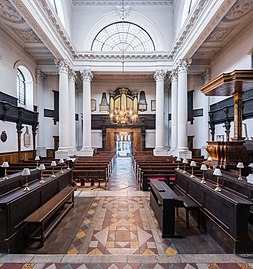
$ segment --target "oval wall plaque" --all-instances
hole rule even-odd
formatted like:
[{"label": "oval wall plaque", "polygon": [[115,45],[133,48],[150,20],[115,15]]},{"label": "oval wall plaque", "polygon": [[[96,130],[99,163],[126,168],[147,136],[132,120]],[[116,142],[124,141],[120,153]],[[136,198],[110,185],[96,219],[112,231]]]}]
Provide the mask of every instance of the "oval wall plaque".
[{"label": "oval wall plaque", "polygon": [[2,142],[6,142],[7,139],[7,135],[5,131],[2,131],[0,138]]}]

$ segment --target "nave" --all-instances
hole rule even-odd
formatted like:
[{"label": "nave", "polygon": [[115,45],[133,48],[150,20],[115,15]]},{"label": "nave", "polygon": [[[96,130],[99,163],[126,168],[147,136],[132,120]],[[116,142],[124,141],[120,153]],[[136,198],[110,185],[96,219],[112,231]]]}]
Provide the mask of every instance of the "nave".
[{"label": "nave", "polygon": [[10,268],[7,262],[18,263],[15,268],[80,268],[123,268],[215,268],[251,268],[250,260],[231,254],[225,254],[219,245],[213,240],[211,236],[202,231],[198,231],[196,223],[190,220],[190,230],[186,230],[184,212],[179,209],[179,216],[176,220],[177,231],[184,236],[180,238],[161,238],[161,232],[149,204],[149,192],[138,191],[132,167],[132,161],[130,157],[118,157],[111,176],[107,190],[99,189],[79,188],[75,193],[75,205],[48,238],[42,248],[38,248],[34,245],[25,250],[25,254],[21,255],[0,255],[1,268]]}]

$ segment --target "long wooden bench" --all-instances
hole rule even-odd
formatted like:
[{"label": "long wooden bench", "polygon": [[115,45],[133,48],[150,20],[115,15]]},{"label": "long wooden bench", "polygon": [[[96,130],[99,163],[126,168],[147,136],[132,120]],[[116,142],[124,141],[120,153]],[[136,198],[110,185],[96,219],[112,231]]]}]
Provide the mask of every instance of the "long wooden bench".
[{"label": "long wooden bench", "polygon": [[[50,235],[50,234],[57,225],[70,209],[70,208],[74,206],[74,192],[76,188],[74,187],[65,187],[64,189],[57,194],[37,210],[34,212],[23,221],[27,223],[38,225],[40,230],[40,236],[33,236],[31,235],[29,239],[35,241],[40,241],[40,242],[43,247],[45,239]],[[47,230],[45,230],[45,226],[48,222],[58,211],[58,210],[62,208],[65,204],[69,204],[68,205],[58,217],[50,225]]]},{"label": "long wooden bench", "polygon": [[[178,199],[182,201],[183,201],[183,208],[185,208],[186,212],[186,226],[189,231],[189,211],[195,210],[196,212],[197,210],[197,225],[199,230],[200,228],[200,206],[188,196],[178,196]],[[177,216],[178,214],[178,206],[177,208]]]}]

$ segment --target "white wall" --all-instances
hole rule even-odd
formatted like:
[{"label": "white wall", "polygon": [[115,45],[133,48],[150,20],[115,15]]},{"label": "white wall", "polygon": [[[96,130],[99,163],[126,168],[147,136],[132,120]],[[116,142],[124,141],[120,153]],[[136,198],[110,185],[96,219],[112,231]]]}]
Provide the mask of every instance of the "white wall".
[{"label": "white wall", "polygon": [[36,65],[34,60],[17,44],[15,43],[0,29],[0,72],[0,91],[1,91],[12,96],[17,97],[16,84],[16,69],[13,67],[16,65],[21,64],[25,65],[27,69],[31,72],[32,76],[35,72]]},{"label": "white wall", "polygon": [[92,130],[91,133],[91,146],[94,148],[102,148],[102,130]]},{"label": "white wall", "polygon": [[155,130],[146,130],[146,148],[155,148]]},{"label": "white wall", "polygon": [[[44,84],[44,109],[47,109],[54,110],[54,95],[53,90],[58,91],[59,86],[59,79],[58,75],[53,75],[49,76],[46,76]],[[45,127],[44,134],[44,146],[48,149],[53,149],[54,147],[54,140],[53,136],[58,136],[59,134],[58,121],[56,125],[54,125],[53,118],[45,117],[44,118],[44,129]]]},{"label": "white wall", "polygon": [[[23,65],[30,71],[31,75],[31,79],[34,80],[34,76],[36,64],[34,60],[17,44],[11,39],[0,29],[0,87],[0,91],[17,98],[17,94],[16,77],[17,74],[16,69],[19,65]],[[8,122],[4,121],[0,121],[0,132],[6,131],[8,137],[6,143],[0,142],[0,153],[9,152],[14,152],[18,150],[17,141],[17,134],[16,123]],[[31,126],[28,126],[29,132],[31,136],[31,146],[28,148],[24,147],[24,140],[25,124],[22,130],[21,141],[21,150],[24,151],[33,150],[32,137],[32,133]],[[33,98],[28,98],[28,103],[26,108],[33,111]],[[30,83],[30,87],[28,91],[29,96],[33,95],[34,81]]]},{"label": "white wall", "polygon": [[17,135],[16,123],[0,121],[0,133],[2,133],[2,131],[5,131],[7,135],[7,139],[6,142],[2,142],[0,139],[0,153],[11,152],[13,152],[18,150]]},{"label": "white wall", "polygon": [[[116,12],[116,6],[106,6],[100,6],[99,8],[96,6],[73,6],[73,20],[72,24],[73,40],[74,46],[80,51],[90,50],[90,47],[84,46],[86,37],[92,26],[102,19],[99,28],[93,29],[91,34],[95,37],[95,36],[101,29],[109,24],[117,21],[121,21],[120,16]],[[163,42],[164,46],[163,50],[167,51],[171,48],[173,40],[173,6],[171,5],[166,6],[160,5],[154,6],[153,5],[151,9],[150,6],[137,6],[131,5],[129,14],[125,20],[138,24],[151,34],[151,36],[154,40],[155,43],[157,38],[156,36],[150,33],[150,25],[153,25],[153,28],[156,29]],[[144,23],[145,19],[151,23],[145,22]],[[156,48],[156,50],[162,50],[160,49]],[[110,18],[106,16],[110,15]]]},{"label": "white wall", "polygon": [[251,69],[251,58],[250,53],[252,49],[253,39],[253,22],[247,26],[244,31],[239,33],[234,40],[229,42],[230,46],[226,47],[217,57],[211,64],[211,74],[212,78],[214,78],[225,72],[230,72],[236,69]]}]

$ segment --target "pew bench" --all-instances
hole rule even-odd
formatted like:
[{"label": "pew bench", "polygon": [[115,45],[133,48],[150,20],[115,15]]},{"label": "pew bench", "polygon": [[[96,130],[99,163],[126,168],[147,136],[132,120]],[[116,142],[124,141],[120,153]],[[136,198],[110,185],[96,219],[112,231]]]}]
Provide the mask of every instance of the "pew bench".
[{"label": "pew bench", "polygon": [[[40,241],[42,247],[45,240],[50,234],[57,225],[70,209],[70,208],[74,206],[74,191],[77,189],[74,187],[65,187],[64,189],[54,196],[47,202],[29,216],[23,221],[29,225],[34,224],[32,225],[38,226],[34,233],[35,235],[39,228],[40,236],[33,236],[31,235],[29,239],[33,241]],[[47,225],[49,221],[65,204],[69,204],[58,217],[54,220],[50,224],[47,229],[45,229],[46,223]]]},{"label": "pew bench", "polygon": [[[199,230],[200,228],[200,206],[188,196],[178,196],[178,199],[182,201],[183,201],[183,208],[185,208],[186,212],[186,226],[189,231],[189,211],[195,210],[196,212],[197,210],[197,225]],[[177,217],[178,215],[178,206],[177,208]]]}]

